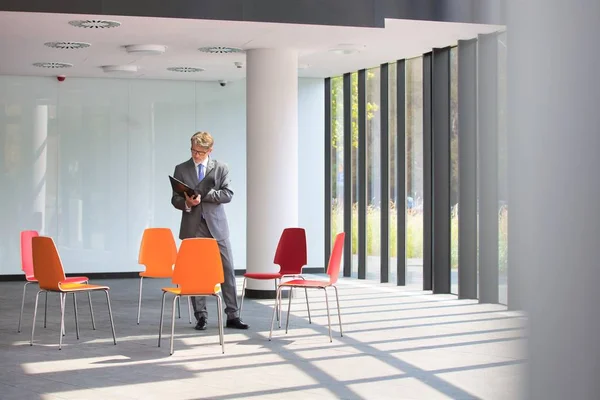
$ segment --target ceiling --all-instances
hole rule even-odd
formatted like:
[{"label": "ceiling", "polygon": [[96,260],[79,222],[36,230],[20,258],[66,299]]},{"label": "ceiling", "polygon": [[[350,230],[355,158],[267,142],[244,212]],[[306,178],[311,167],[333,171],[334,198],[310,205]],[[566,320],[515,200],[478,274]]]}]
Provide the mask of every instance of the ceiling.
[{"label": "ceiling", "polygon": [[[386,20],[385,28],[363,28],[291,24],[162,18],[7,12],[0,12],[0,75],[16,75],[84,77],[124,77],[103,72],[102,65],[137,65],[139,70],[126,77],[142,77],[146,79],[165,79],[209,81],[244,79],[246,68],[236,68],[235,62],[245,63],[245,53],[223,54],[208,54],[200,52],[198,48],[208,46],[226,46],[244,49],[292,47],[299,51],[299,77],[330,77],[400,59],[417,56],[433,48],[456,44],[457,40],[474,38],[479,34],[502,30],[503,26],[405,20]],[[88,29],[71,26],[69,20],[104,19],[121,22],[120,27],[104,29]],[[124,46],[133,44],[158,44],[166,46],[166,53],[159,55],[139,55],[127,53]],[[91,47],[80,49],[53,49],[43,44],[54,41],[74,41],[91,43]],[[32,66],[38,62],[64,62],[74,64],[71,68],[49,69]],[[168,67],[198,67],[206,70],[196,73],[169,72]],[[359,52],[352,54],[337,54],[331,51],[345,44]]]}]

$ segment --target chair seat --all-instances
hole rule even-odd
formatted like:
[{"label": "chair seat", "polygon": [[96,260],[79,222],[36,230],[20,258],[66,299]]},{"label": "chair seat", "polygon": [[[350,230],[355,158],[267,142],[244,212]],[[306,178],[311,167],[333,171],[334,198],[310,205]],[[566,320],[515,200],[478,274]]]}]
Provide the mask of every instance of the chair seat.
[{"label": "chair seat", "polygon": [[67,278],[63,281],[61,282],[68,283],[81,283],[89,281],[89,278],[84,276],[77,276],[73,277],[65,277]]},{"label": "chair seat", "polygon": [[59,283],[60,291],[65,292],[87,291],[94,290],[109,290],[109,286],[105,286],[89,284],[73,283],[63,282]]},{"label": "chair seat", "polygon": [[139,274],[140,277],[157,278],[171,278],[173,275],[172,270],[170,273],[160,274],[149,273],[145,271],[141,272]]},{"label": "chair seat", "polygon": [[278,279],[282,277],[283,276],[279,273],[246,273],[245,272],[244,277],[252,279],[264,280],[273,279]]},{"label": "chair seat", "polygon": [[289,281],[288,281],[281,284],[278,286],[291,287],[291,286],[298,287],[303,287],[322,288],[331,286],[331,283],[328,281],[312,280],[308,280],[297,279]]},{"label": "chair seat", "polygon": [[218,285],[215,285],[214,292],[198,293],[182,293],[180,288],[175,287],[168,287],[162,288],[162,291],[174,294],[175,295],[182,295],[186,296],[188,295],[193,296],[212,295],[220,292],[221,288],[220,289],[220,284],[216,284]]}]

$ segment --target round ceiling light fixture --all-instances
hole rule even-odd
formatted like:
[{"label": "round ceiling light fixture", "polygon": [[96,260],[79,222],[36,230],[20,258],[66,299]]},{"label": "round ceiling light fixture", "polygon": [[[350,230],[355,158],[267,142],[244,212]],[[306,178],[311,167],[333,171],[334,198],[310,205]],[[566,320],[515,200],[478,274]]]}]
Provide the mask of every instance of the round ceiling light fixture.
[{"label": "round ceiling light fixture", "polygon": [[58,49],[81,49],[90,47],[91,45],[90,43],[82,42],[62,41],[58,41],[56,42],[50,42],[44,43],[45,46]]},{"label": "round ceiling light fixture", "polygon": [[230,47],[218,46],[211,46],[207,47],[202,47],[198,49],[200,51],[205,53],[214,54],[227,54],[244,53],[244,50],[239,48]]},{"label": "round ceiling light fixture", "polygon": [[54,69],[61,68],[68,68],[73,67],[73,64],[69,63],[61,62],[37,62],[33,64],[35,67],[46,68]]},{"label": "round ceiling light fixture", "polygon": [[124,46],[127,52],[130,53],[145,55],[158,55],[163,54],[166,50],[166,46],[162,45],[150,44],[141,44],[137,45],[128,45]]},{"label": "round ceiling light fixture", "polygon": [[91,20],[75,20],[69,21],[69,24],[75,27],[94,29],[98,29],[113,28],[118,27],[122,24],[120,22],[109,20],[101,20],[93,19]]},{"label": "round ceiling light fixture", "polygon": [[336,46],[336,47],[329,50],[332,53],[340,55],[349,55],[359,53],[366,46],[361,46],[350,44],[340,44]]},{"label": "round ceiling light fixture", "polygon": [[175,72],[192,73],[205,71],[205,69],[196,67],[170,67],[166,69],[169,71]]},{"label": "round ceiling light fixture", "polygon": [[129,64],[130,65],[108,65],[102,66],[103,71],[106,73],[123,73],[127,74],[130,73],[134,73],[138,71],[138,66]]}]

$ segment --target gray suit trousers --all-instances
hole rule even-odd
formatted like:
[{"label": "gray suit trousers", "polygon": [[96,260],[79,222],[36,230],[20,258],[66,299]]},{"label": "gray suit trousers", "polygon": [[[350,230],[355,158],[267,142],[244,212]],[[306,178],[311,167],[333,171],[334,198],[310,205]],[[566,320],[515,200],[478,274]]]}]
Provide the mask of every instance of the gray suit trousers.
[{"label": "gray suit trousers", "polygon": [[[230,240],[227,238],[218,241],[223,267],[224,277],[224,282],[221,286],[222,295],[224,300],[227,319],[230,319],[239,317],[239,310],[237,302],[236,283]],[[196,297],[191,297],[196,319],[203,317],[207,318],[206,297]],[[200,223],[196,232],[196,237],[203,238],[213,238],[206,222],[207,221],[202,218]]]}]

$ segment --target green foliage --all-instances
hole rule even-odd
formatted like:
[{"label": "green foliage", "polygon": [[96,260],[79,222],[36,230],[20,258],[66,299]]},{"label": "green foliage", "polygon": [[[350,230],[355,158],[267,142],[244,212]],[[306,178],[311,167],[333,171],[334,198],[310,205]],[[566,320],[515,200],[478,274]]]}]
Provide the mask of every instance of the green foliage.
[{"label": "green foliage", "polygon": [[[406,258],[423,258],[423,213],[415,213],[408,211],[406,215]],[[380,209],[375,207],[367,207],[367,254],[371,256],[380,256]],[[499,270],[505,273],[507,265],[507,235],[508,213],[506,208],[502,208],[499,213]],[[458,210],[456,206],[451,214],[451,269],[458,269]],[[390,248],[389,253],[391,258],[397,256],[396,242],[397,238],[397,215],[395,207],[391,202],[389,222],[390,226],[389,238]],[[332,226],[331,237],[332,243],[336,234],[343,231],[343,207],[335,205],[332,209]],[[354,203],[352,217],[352,254],[358,254],[358,206]]]}]

